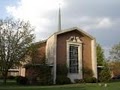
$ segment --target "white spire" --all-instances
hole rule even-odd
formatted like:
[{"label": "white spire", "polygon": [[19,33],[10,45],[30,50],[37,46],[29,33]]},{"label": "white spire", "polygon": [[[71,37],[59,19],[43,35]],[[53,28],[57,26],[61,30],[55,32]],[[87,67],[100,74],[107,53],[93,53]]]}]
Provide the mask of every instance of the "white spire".
[{"label": "white spire", "polygon": [[59,6],[58,19],[58,31],[61,31],[61,6],[60,8],[61,4],[59,2]]}]

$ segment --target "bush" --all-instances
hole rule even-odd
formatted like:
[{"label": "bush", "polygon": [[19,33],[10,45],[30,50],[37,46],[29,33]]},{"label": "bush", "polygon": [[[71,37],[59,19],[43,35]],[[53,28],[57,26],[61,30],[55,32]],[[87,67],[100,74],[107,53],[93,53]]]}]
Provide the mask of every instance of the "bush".
[{"label": "bush", "polygon": [[85,82],[84,79],[75,79],[74,82],[77,83],[84,83]]},{"label": "bush", "polygon": [[30,64],[29,65],[25,67],[27,67],[26,73],[27,72],[26,76],[28,79],[29,84],[34,85],[49,85],[53,84],[53,78],[51,72],[51,67],[45,64],[38,65]]},{"label": "bush", "polygon": [[44,66],[43,70],[43,72],[41,67],[41,71],[42,71],[40,75],[39,73],[39,79],[38,77],[39,80],[38,81],[42,82],[39,84],[44,85],[49,85],[53,84],[53,82],[51,72],[51,68],[47,66]]},{"label": "bush", "polygon": [[71,80],[66,76],[58,75],[60,76],[57,76],[56,80],[56,84],[60,84],[61,85],[66,84],[70,84],[71,82]]},{"label": "bush", "polygon": [[92,70],[86,67],[84,68],[83,69],[83,74],[84,78],[92,77],[93,75],[93,74]]},{"label": "bush", "polygon": [[98,80],[94,77],[86,77],[88,78],[84,78],[84,81],[87,83],[96,83],[97,81]]},{"label": "bush", "polygon": [[111,80],[111,75],[109,69],[108,68],[104,68],[100,73],[99,77],[99,81],[102,82],[109,82],[110,78]]},{"label": "bush", "polygon": [[94,77],[92,77],[92,83],[94,83],[99,82],[97,81],[99,80]]},{"label": "bush", "polygon": [[65,64],[61,65],[63,64],[57,64],[57,75],[62,75],[67,76],[68,72],[68,69],[66,65]]},{"label": "bush", "polygon": [[120,79],[116,79],[112,78],[111,77],[110,82],[120,82]]},{"label": "bush", "polygon": [[8,76],[7,79],[14,80],[15,78],[15,76]]},{"label": "bush", "polygon": [[68,71],[67,65],[65,64],[57,64],[57,71],[56,84],[61,84],[59,85],[66,84],[70,84],[71,82],[71,80],[67,77]]},{"label": "bush", "polygon": [[28,79],[26,77],[18,76],[17,75],[16,80],[17,84],[23,85],[27,85],[28,81]]},{"label": "bush", "polygon": [[119,75],[112,77],[112,79],[119,79],[120,81],[120,75]]}]

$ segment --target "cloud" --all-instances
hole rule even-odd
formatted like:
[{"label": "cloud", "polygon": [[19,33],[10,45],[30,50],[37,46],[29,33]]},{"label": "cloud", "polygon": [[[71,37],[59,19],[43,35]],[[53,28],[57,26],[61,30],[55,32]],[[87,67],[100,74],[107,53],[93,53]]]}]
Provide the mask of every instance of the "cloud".
[{"label": "cloud", "polygon": [[97,17],[95,16],[102,17],[108,17],[106,16],[114,17],[118,17],[120,16],[120,12],[118,12],[118,11],[120,7],[120,0],[65,0],[68,1],[66,2],[70,4],[67,6],[71,9],[68,10],[68,13],[66,9],[66,14],[69,13],[69,15],[73,16],[71,17],[75,16],[75,14],[79,15],[80,17],[81,15],[86,16],[84,15],[92,16]]},{"label": "cloud", "polygon": [[[12,6],[7,6],[6,8],[8,13],[12,16],[16,18],[19,18],[25,20],[29,20],[32,25],[36,27],[36,30],[35,30],[37,37],[42,38],[48,37],[46,36],[54,32],[55,32],[55,28],[57,32],[57,25],[58,5],[58,0],[25,0],[20,0],[18,3],[18,5]],[[81,9],[79,5],[78,4],[79,0],[76,1],[72,0],[68,2],[68,0],[61,0],[61,1],[64,7],[66,4],[66,8],[63,9],[62,14],[62,27],[65,28],[77,26],[81,28],[86,30],[86,31],[90,30],[99,29],[103,29],[112,27],[114,24],[115,23],[111,20],[112,19],[106,16],[106,17],[101,16],[103,17],[95,16],[97,17],[91,16],[85,16],[87,15],[80,16],[80,14],[81,12],[76,11],[76,7],[78,9]],[[89,8],[91,6],[90,10],[92,7],[90,2],[90,5],[82,0],[80,4],[80,6],[82,2],[83,4],[88,5]],[[46,35],[43,35],[39,33],[46,33]],[[100,3],[102,3],[101,1]],[[71,9],[70,7],[71,5]],[[94,5],[93,7],[95,7]],[[71,11],[69,11],[70,9]],[[71,12],[71,14],[69,13]],[[76,6],[75,5],[76,3]],[[75,13],[72,13],[73,12]]]},{"label": "cloud", "polygon": [[[12,6],[8,6],[6,7],[7,13],[14,17],[15,18],[17,18],[27,21],[29,20],[32,25],[36,27],[35,32],[37,36],[37,40],[39,40],[41,38],[46,38],[47,36],[51,31],[47,29],[52,23],[53,22],[51,18],[49,18],[49,13],[54,12],[52,11],[56,11],[57,13],[58,6],[58,2],[60,1],[56,0],[21,0],[16,4],[18,5]],[[46,35],[44,35],[44,36],[40,33],[46,33]],[[61,1],[62,3],[62,0]]]},{"label": "cloud", "polygon": [[[74,27],[76,26],[84,30],[95,37],[96,37],[97,42],[101,44],[103,47],[107,47],[109,45],[111,46],[119,42],[120,34],[119,36],[120,30],[119,31],[120,25],[119,26],[120,21],[120,12],[118,12],[118,11],[120,7],[120,1],[116,0],[111,1],[109,0],[61,0],[63,4],[62,9],[62,29],[64,29]],[[45,39],[52,34],[57,31],[58,21],[58,1],[61,1],[59,0],[19,0],[19,2],[15,5],[12,6],[10,5],[6,7],[7,13],[15,18],[19,18],[25,20],[29,20],[32,25],[36,27],[35,32],[37,38],[36,39],[37,41],[41,39]],[[104,51],[109,51],[105,48],[106,50]]]},{"label": "cloud", "polygon": [[100,20],[97,25],[97,28],[107,28],[112,26],[113,24],[113,22],[108,18],[104,18]]},{"label": "cloud", "polygon": [[[84,16],[79,19],[79,20],[82,25],[81,26],[82,28],[88,31],[88,30],[99,29],[104,30],[102,29],[110,28],[115,25],[116,21],[113,22],[111,19],[112,18],[104,17],[94,17]],[[76,21],[77,21],[77,20],[76,19]]]}]

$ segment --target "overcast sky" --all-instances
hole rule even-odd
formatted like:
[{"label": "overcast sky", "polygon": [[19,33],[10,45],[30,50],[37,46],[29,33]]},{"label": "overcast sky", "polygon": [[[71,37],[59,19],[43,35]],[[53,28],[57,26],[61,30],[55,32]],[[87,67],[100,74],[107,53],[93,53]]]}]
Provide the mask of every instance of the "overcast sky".
[{"label": "overcast sky", "polygon": [[68,29],[66,28],[76,27],[76,26],[82,29],[90,34],[95,37],[98,43],[101,44],[105,52],[106,57],[108,57],[108,52],[111,47],[119,42],[120,42],[120,10],[119,12],[120,6],[120,0],[0,0],[0,18],[4,19],[5,18],[10,16],[15,18],[19,18],[23,20],[29,20],[32,25],[36,27],[35,31],[36,37],[36,41],[43,40],[41,39],[46,39],[53,33],[57,31],[58,25],[58,5],[59,1],[61,3],[62,15],[62,29]]}]

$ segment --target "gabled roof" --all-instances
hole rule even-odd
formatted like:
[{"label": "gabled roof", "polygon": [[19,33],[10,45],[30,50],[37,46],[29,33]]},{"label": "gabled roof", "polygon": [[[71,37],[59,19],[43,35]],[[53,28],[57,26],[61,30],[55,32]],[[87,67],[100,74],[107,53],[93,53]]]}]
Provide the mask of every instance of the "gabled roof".
[{"label": "gabled roof", "polygon": [[57,35],[69,32],[76,30],[86,36],[92,39],[96,39],[95,38],[86,32],[81,29],[77,27],[73,27],[73,28],[66,29],[53,33],[48,39],[40,41],[35,43],[36,44],[44,43],[45,42],[51,37],[54,35],[56,35],[57,37]]},{"label": "gabled roof", "polygon": [[92,39],[96,39],[95,38],[81,29],[77,27],[72,27],[74,28],[71,28],[63,30],[56,32],[49,37],[48,40],[51,36],[56,35],[63,34],[64,33],[76,30],[79,32]]}]

